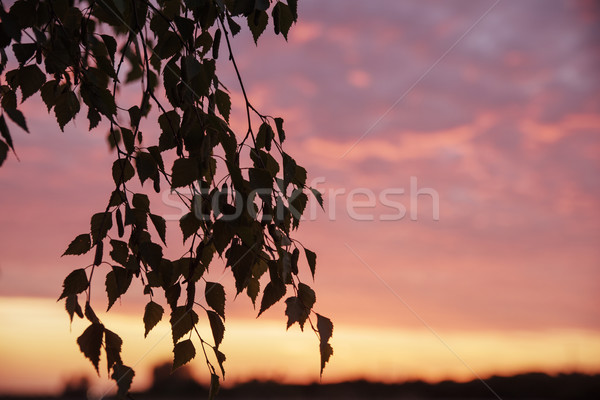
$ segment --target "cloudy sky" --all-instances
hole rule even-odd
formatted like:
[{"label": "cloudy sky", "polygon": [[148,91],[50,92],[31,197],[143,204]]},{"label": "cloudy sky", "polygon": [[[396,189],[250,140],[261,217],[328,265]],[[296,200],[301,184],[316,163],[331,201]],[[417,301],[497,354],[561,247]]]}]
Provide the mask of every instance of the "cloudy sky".
[{"label": "cloudy sky", "polygon": [[[234,49],[250,97],[259,110],[286,118],[287,151],[309,171],[309,179],[324,193],[325,209],[303,223],[298,238],[318,254],[316,310],[334,319],[334,356],[324,374],[324,382],[361,377],[387,381],[410,378],[463,380],[532,370],[600,372],[600,81],[596,74],[600,67],[600,10],[594,1],[329,1],[303,0],[299,6],[300,17],[287,42],[267,34],[255,48],[247,30],[235,38]],[[89,260],[59,257],[73,237],[87,230],[90,215],[103,209],[112,184],[105,126],[88,133],[83,118],[61,132],[37,97],[27,102],[30,136],[11,126],[20,162],[11,156],[0,169],[0,354],[0,391],[57,391],[69,376],[94,372],[74,343],[84,324],[70,324],[58,298],[63,277]],[[229,383],[255,377],[301,382],[318,380],[318,344],[313,334],[294,328],[286,332],[283,307],[275,307],[256,320],[250,301],[230,294],[225,349]],[[137,388],[148,384],[149,367],[169,358],[168,324],[162,324],[143,342],[142,296],[126,297],[107,318],[125,338],[125,363],[138,364]],[[179,242],[175,218],[179,211],[164,201],[166,194],[152,205],[171,220],[169,238]],[[241,96],[230,67],[222,62],[222,78],[238,101]],[[205,378],[205,367],[200,359],[192,365],[197,378]],[[96,393],[111,387],[105,375],[96,381]],[[236,108],[234,125],[244,127],[242,109]],[[104,305],[101,281],[94,300]],[[157,128],[147,126],[150,138]]]}]

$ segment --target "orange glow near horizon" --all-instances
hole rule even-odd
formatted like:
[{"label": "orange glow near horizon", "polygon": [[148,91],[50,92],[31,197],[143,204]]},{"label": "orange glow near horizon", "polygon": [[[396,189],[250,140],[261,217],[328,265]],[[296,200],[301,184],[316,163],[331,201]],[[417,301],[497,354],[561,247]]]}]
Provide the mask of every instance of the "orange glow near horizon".
[{"label": "orange glow near horizon", "polygon": [[[540,371],[549,373],[566,372],[600,373],[600,333],[576,330],[553,330],[536,332],[452,331],[434,333],[427,329],[372,328],[365,326],[340,324],[335,326],[333,343],[335,354],[322,377],[324,383],[361,379],[383,382],[395,382],[418,379],[434,382],[449,379],[465,381],[497,375],[508,375],[525,372]],[[39,298],[0,298],[0,319],[5,327],[0,331],[0,350],[2,354],[0,393],[59,393],[66,381],[82,376],[92,377],[92,391],[99,395],[113,390],[112,382],[107,379],[103,357],[100,363],[100,378],[94,378],[95,372],[92,365],[80,353],[75,340],[88,323],[75,318],[69,333],[68,318],[60,302]],[[301,332],[297,326],[286,331],[284,320],[256,319],[229,319],[222,349],[227,355],[225,386],[254,379],[271,380],[287,383],[311,383],[319,380],[318,342],[311,330]],[[118,313],[102,316],[107,328],[119,334],[124,340],[124,362],[135,366],[134,389],[143,390],[151,384],[151,368],[171,359],[171,337],[168,322],[164,320],[144,340],[142,323],[139,315]],[[195,378],[206,384],[208,373],[201,356],[190,364]],[[210,337],[209,331],[201,329],[201,334]]]}]

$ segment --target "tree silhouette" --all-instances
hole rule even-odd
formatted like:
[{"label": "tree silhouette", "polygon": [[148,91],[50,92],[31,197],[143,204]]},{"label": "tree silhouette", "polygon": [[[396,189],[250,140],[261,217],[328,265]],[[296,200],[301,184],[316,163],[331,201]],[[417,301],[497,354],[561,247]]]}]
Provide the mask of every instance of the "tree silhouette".
[{"label": "tree silhouette", "polygon": [[[302,329],[307,321],[320,340],[321,372],[333,352],[329,342],[334,327],[329,319],[314,312],[315,292],[298,278],[301,251],[314,278],[317,255],[290,236],[298,227],[310,193],[323,206],[320,193],[306,185],[307,173],[282,147],[286,137],[283,119],[265,114],[255,108],[248,97],[231,46],[232,39],[247,23],[256,44],[271,20],[275,34],[286,37],[297,18],[297,1],[243,0],[17,0],[7,10],[0,0],[0,91],[2,112],[0,116],[0,166],[15,149],[7,120],[30,132],[20,105],[37,92],[62,129],[84,110],[91,130],[99,126],[109,127],[108,139],[116,157],[110,172],[115,185],[104,209],[92,215],[89,232],[78,235],[62,255],[92,254],[89,265],[76,269],[64,279],[62,294],[69,317],[85,318],[91,322],[76,342],[98,372],[100,355],[104,351],[109,374],[117,383],[119,396],[126,397],[135,373],[121,359],[122,339],[99,320],[89,299],[94,275],[102,274],[110,309],[114,302],[127,292],[133,279],[141,280],[148,300],[143,317],[146,335],[164,316],[164,306],[155,301],[155,291],[163,291],[168,303],[173,342],[173,370],[191,361],[200,348],[211,373],[211,398],[217,392],[226,357],[219,349],[225,330],[225,289],[220,283],[207,281],[204,276],[214,258],[221,257],[233,274],[237,294],[245,292],[255,304],[261,292],[259,315],[291,292],[286,301],[287,327],[297,322]],[[149,190],[159,191],[167,185],[190,210],[179,222],[188,253],[176,260],[165,259],[166,219],[151,212]],[[248,129],[236,134],[230,124],[231,96],[216,72],[216,60],[224,51],[234,69],[243,97]],[[157,143],[145,143],[139,124],[144,120],[153,120],[161,133]],[[213,334],[212,343],[207,342],[196,329],[202,309]],[[134,101],[122,94],[122,87],[132,84],[140,85],[139,98]],[[136,174],[141,184],[138,193],[131,189]],[[167,166],[164,159],[175,161]]]}]

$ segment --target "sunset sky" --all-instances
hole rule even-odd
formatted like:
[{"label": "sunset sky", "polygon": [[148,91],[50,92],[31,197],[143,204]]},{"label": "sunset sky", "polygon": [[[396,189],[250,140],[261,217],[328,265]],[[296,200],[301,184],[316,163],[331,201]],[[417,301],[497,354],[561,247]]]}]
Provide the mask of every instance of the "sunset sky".
[{"label": "sunset sky", "polygon": [[[316,310],[334,320],[334,355],[323,376],[324,383],[356,378],[390,381],[416,378],[465,380],[528,371],[600,372],[600,23],[600,9],[595,1],[413,1],[303,0],[299,2],[299,22],[291,29],[288,43],[268,30],[256,48],[246,27],[234,40],[234,51],[251,100],[258,110],[286,119],[287,151],[308,170],[309,178],[324,194],[325,208],[301,224],[298,239],[317,253]],[[56,303],[64,277],[73,269],[88,265],[93,257],[59,257],[74,237],[89,230],[89,216],[103,210],[113,185],[110,169],[113,159],[106,143],[106,125],[88,133],[84,113],[62,133],[37,94],[24,105],[31,135],[10,124],[20,162],[11,154],[0,170],[0,393],[57,393],[70,377],[95,373],[74,342],[87,324],[77,320],[71,327],[62,302]],[[302,333],[296,325],[286,332],[283,304],[272,308],[258,319],[249,298],[229,292],[224,348],[228,384],[255,378],[308,383],[319,379],[318,341],[310,330]],[[152,365],[171,359],[169,329],[166,319],[145,339],[141,317],[146,300],[139,284],[101,320],[124,338],[124,363],[137,366],[134,388],[147,388]],[[177,254],[181,240],[177,222],[180,211],[169,205],[168,192],[154,198],[151,208],[169,220],[167,237]],[[244,131],[240,89],[224,56],[219,75],[233,93],[235,126]],[[104,369],[94,381],[94,392],[99,396],[112,387]],[[106,309],[102,277],[95,279],[94,301],[98,309]],[[203,381],[208,374],[203,359],[192,362],[193,374]],[[143,132],[149,139],[158,132],[150,123]],[[224,271],[219,265],[210,274],[220,280]],[[233,278],[227,273],[223,284],[233,287]]]}]

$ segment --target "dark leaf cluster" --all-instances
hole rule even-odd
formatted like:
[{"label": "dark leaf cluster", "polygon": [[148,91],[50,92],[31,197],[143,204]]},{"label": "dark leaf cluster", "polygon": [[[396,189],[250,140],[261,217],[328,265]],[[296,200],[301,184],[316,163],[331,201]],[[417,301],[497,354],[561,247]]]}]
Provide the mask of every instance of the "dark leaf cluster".
[{"label": "dark leaf cluster", "polygon": [[[321,371],[333,352],[329,343],[333,327],[330,321],[313,311],[316,293],[298,277],[304,263],[314,278],[317,255],[292,237],[299,225],[311,195],[323,207],[321,193],[307,186],[307,171],[283,148],[286,137],[283,118],[260,113],[249,100],[232,49],[231,40],[246,25],[256,43],[271,22],[275,34],[286,37],[298,17],[297,0],[141,0],[137,1],[17,0],[6,10],[0,1],[0,166],[15,148],[7,120],[29,133],[21,104],[38,92],[49,113],[53,114],[61,131],[80,114],[86,117],[89,129],[108,127],[108,143],[116,156],[110,172],[115,189],[107,196],[106,208],[92,215],[89,231],[74,238],[63,255],[82,255],[93,252],[91,264],[73,271],[65,278],[60,299],[65,299],[68,315],[89,319],[90,325],[76,341],[97,372],[103,348],[109,374],[117,382],[120,396],[125,396],[135,373],[121,361],[121,338],[104,326],[89,303],[93,277],[102,276],[110,308],[129,291],[133,279],[140,280],[149,299],[142,316],[146,336],[168,314],[173,338],[174,370],[203,353],[211,374],[211,397],[217,392],[226,357],[219,349],[225,334],[226,289],[218,282],[207,281],[204,276],[216,257],[223,259],[234,277],[236,294],[245,293],[259,309],[259,316],[286,296],[287,328],[297,322],[302,330],[307,321],[320,338]],[[166,259],[167,226],[164,218],[152,212],[149,191],[173,190],[190,211],[178,221],[188,252],[178,259]],[[242,93],[247,125],[245,131],[235,133],[230,124],[232,101],[230,92],[217,76],[216,59],[226,56],[235,70]],[[149,119],[160,133],[157,143],[145,143],[139,124]],[[196,329],[201,308],[212,331],[211,344]],[[138,85],[139,98],[120,96],[123,85]],[[163,292],[168,310],[156,301],[155,292]],[[18,62],[16,68],[8,70],[10,56]],[[85,296],[83,309],[78,302]]]}]

